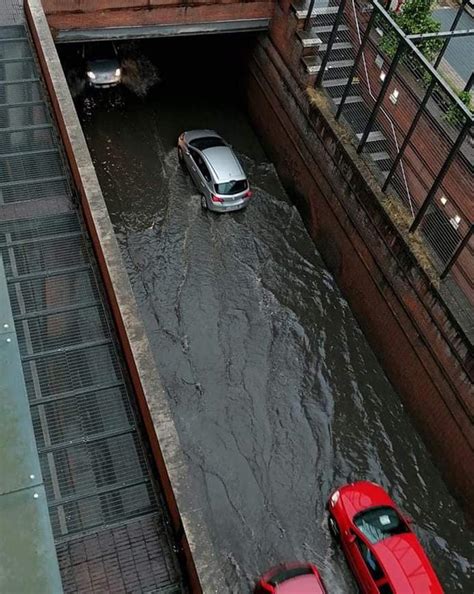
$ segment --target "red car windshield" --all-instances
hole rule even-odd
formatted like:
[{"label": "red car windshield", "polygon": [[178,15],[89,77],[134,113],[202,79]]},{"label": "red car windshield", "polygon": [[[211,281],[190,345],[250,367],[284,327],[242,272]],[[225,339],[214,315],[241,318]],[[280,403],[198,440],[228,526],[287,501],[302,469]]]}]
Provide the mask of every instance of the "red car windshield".
[{"label": "red car windshield", "polygon": [[390,536],[397,534],[401,534],[410,531],[404,523],[395,509],[388,507],[380,507],[368,510],[358,514],[354,519],[354,523],[367,538],[370,543],[374,544]]},{"label": "red car windshield", "polygon": [[272,576],[268,581],[269,585],[276,586],[286,581],[302,575],[312,574],[311,568],[307,567],[296,567],[294,568],[284,568],[280,571]]}]

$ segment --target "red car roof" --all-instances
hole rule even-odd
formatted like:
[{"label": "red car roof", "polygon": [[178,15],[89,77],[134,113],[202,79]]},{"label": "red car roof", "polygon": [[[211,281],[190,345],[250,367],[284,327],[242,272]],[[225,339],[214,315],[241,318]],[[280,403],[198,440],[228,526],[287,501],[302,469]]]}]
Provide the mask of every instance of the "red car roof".
[{"label": "red car roof", "polygon": [[384,539],[376,544],[372,545],[374,551],[389,580],[394,594],[443,594],[443,590],[433,569],[421,545],[413,533],[409,532]]},{"label": "red car roof", "polygon": [[339,490],[341,504],[342,504],[349,519],[352,520],[356,514],[372,507],[386,506],[396,508],[395,504],[383,488],[373,483],[366,481],[361,481],[343,486]]},{"label": "red car roof", "polygon": [[[322,584],[320,575],[318,570],[312,563],[302,562],[294,562],[281,564],[268,570],[261,578],[259,583],[266,583],[268,587],[278,594],[326,594],[326,590]],[[285,580],[280,582],[276,586],[272,586],[272,580],[279,574],[300,569],[307,571],[293,577],[287,575]]]},{"label": "red car roof", "polygon": [[276,594],[325,594],[324,590],[322,589],[319,581],[314,574],[309,574],[307,575],[301,576],[284,582],[276,587]]}]

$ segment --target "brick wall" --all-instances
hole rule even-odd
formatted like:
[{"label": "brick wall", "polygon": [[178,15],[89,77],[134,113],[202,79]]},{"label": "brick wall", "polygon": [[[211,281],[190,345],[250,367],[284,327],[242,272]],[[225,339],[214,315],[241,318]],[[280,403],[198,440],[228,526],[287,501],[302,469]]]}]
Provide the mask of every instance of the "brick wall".
[{"label": "brick wall", "polygon": [[195,0],[191,3],[175,0],[70,0],[66,2],[62,0],[41,0],[52,30],[118,27],[130,26],[179,25],[220,21],[227,21],[253,19],[270,19],[273,13],[274,5],[274,0],[252,0],[245,2],[234,0]]}]

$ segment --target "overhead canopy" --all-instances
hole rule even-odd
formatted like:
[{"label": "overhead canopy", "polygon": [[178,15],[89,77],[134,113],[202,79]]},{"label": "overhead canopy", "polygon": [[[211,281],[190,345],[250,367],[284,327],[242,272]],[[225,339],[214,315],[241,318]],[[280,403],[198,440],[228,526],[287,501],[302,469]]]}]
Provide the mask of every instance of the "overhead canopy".
[{"label": "overhead canopy", "polygon": [[158,25],[152,25],[120,27],[60,29],[55,32],[55,42],[60,43],[67,43],[93,41],[118,40],[150,38],[218,34],[229,33],[255,32],[269,29],[270,18],[258,18],[256,19],[244,19],[229,21],[195,23]]}]

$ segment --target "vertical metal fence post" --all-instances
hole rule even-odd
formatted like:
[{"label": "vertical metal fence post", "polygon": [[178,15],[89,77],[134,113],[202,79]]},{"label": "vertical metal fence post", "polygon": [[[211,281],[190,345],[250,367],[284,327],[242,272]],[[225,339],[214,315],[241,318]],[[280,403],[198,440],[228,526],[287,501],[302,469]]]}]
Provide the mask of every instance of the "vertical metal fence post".
[{"label": "vertical metal fence post", "polygon": [[368,42],[370,35],[377,13],[377,9],[373,6],[371,16],[368,23],[353,65],[348,78],[335,118],[338,120],[341,114],[346,100],[355,75],[359,66],[359,63],[363,55],[364,50]]},{"label": "vertical metal fence post", "polygon": [[325,70],[331,54],[332,48],[336,38],[340,22],[342,18],[346,0],[340,0],[338,11],[336,15],[335,21],[330,35],[325,53],[321,63],[320,69],[317,75],[314,86],[317,87],[321,85],[324,75]]},{"label": "vertical metal fence post", "polygon": [[[425,107],[429,100],[436,86],[436,80],[433,77],[415,116],[394,161],[392,166],[382,187],[382,191],[386,191],[391,180],[403,156]],[[451,26],[450,31],[454,31],[463,13],[464,7],[468,0],[463,0],[461,5]],[[449,44],[450,39],[449,37],[445,39],[443,46],[438,55],[433,65],[436,70]]]},{"label": "vertical metal fence post", "polygon": [[457,260],[460,254],[464,248],[468,243],[474,231],[474,224],[471,224],[470,228],[467,232],[463,239],[459,242],[451,257],[447,263],[444,269],[440,275],[440,279],[444,279],[447,275]]},{"label": "vertical metal fence post", "polygon": [[357,148],[357,152],[360,153],[363,149],[372,128],[379,110],[385,97],[387,91],[405,47],[405,42],[403,38],[400,38],[395,55],[392,60],[391,64],[383,82],[381,89],[371,113],[367,124],[361,137],[359,144]]},{"label": "vertical metal fence post", "polygon": [[412,224],[409,230],[410,232],[414,232],[419,225],[425,213],[435,196],[437,191],[442,183],[447,172],[451,164],[466,136],[472,124],[472,120],[467,120],[452,147],[440,171],[428,193],[423,203],[418,211]]},{"label": "vertical metal fence post", "polygon": [[400,162],[411,139],[413,133],[420,119],[425,107],[429,100],[436,86],[436,79],[432,78],[431,82],[426,92],[415,116],[394,161],[392,166],[382,187],[382,191],[386,190]]},{"label": "vertical metal fence post", "polygon": [[471,89],[474,83],[474,72],[472,72],[463,90],[468,93]]},{"label": "vertical metal fence post", "polygon": [[304,31],[308,31],[310,27],[312,15],[313,7],[314,9],[315,0],[311,0],[310,3],[306,17],[303,28]]},{"label": "vertical metal fence post", "polygon": [[[457,25],[463,14],[465,6],[469,0],[462,0],[458,10],[449,30],[452,32],[456,30]],[[448,35],[444,41],[443,45],[433,65],[436,70],[442,59],[451,39]]]}]

